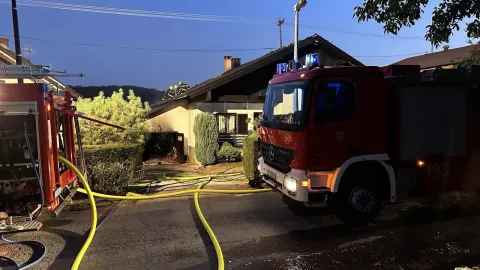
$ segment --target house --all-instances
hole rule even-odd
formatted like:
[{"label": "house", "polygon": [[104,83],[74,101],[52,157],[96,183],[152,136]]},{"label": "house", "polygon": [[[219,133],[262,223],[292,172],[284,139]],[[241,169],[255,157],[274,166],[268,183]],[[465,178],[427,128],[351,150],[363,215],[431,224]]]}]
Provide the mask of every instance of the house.
[{"label": "house", "polygon": [[443,69],[455,68],[458,63],[464,59],[469,57],[474,49],[480,49],[480,45],[476,44],[478,45],[473,45],[450,49],[446,46],[443,51],[438,52],[430,53],[423,55],[407,58],[393,64],[397,65],[420,65],[421,70],[427,70],[437,68],[445,68]]},{"label": "house", "polygon": [[[241,59],[229,56],[224,56],[224,72],[191,88],[185,93],[168,100],[155,103],[151,105],[152,109],[149,116],[149,127],[151,132],[168,131],[175,131],[184,134],[184,141],[185,153],[190,157],[189,161],[193,162],[195,142],[193,131],[194,117],[201,112],[208,112],[216,114],[220,135],[220,143],[229,141],[236,146],[241,146],[243,139],[254,128],[252,120],[261,115],[267,86],[269,81],[275,73],[277,63],[286,62],[293,59],[293,43],[262,56],[247,63],[241,64]],[[299,57],[302,62],[308,53],[319,53],[320,62],[326,66],[335,66],[342,65],[359,66],[363,64],[325,39],[316,34],[298,42]]]},{"label": "house", "polygon": [[[5,38],[0,38],[0,65],[16,65],[16,59],[15,61],[16,56],[15,52],[11,51],[9,48],[9,39]],[[37,80],[38,83],[44,83],[48,84],[49,89],[54,90],[62,90],[69,89],[73,97],[77,98],[81,96],[77,92],[70,88],[65,84],[54,78],[49,76]],[[17,79],[8,78],[4,78],[0,77],[0,84],[18,83]],[[22,65],[32,65],[34,64],[27,59],[22,56]],[[34,83],[34,79],[24,79],[24,83]]]}]

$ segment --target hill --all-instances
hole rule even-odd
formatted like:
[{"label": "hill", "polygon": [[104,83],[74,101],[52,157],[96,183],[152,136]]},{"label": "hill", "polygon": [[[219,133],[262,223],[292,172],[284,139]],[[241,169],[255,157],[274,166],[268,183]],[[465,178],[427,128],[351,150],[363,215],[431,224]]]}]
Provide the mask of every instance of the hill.
[{"label": "hill", "polygon": [[163,96],[164,92],[156,89],[151,88],[147,88],[135,86],[125,85],[111,85],[107,86],[69,86],[76,91],[81,95],[86,98],[92,98],[99,95],[97,94],[102,90],[106,96],[111,96],[114,91],[118,91],[121,87],[124,91],[124,96],[128,95],[128,91],[131,89],[134,91],[135,95],[141,98],[142,102],[146,101],[152,104],[152,103],[160,101]]}]

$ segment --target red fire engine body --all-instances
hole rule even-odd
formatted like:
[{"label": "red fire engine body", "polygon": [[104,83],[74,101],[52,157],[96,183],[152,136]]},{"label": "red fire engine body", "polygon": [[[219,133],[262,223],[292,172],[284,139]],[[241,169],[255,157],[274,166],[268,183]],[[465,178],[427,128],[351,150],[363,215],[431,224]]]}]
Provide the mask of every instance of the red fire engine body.
[{"label": "red fire engine body", "polygon": [[[13,216],[18,222],[31,221],[40,214],[41,208],[46,207],[55,217],[75,192],[77,184],[77,178],[73,171],[60,162],[57,157],[61,156],[84,169],[83,156],[78,118],[82,118],[121,129],[123,128],[77,114],[70,91],[49,90],[47,84],[0,84],[0,212],[8,214],[11,224]],[[79,154],[76,149],[77,142]],[[81,160],[76,160],[78,155]],[[3,214],[1,218],[6,218]]]},{"label": "red fire engine body", "polygon": [[367,224],[379,214],[385,202],[394,202],[404,198],[432,195],[455,190],[473,192],[480,190],[480,78],[477,66],[469,70],[432,70],[421,73],[419,66],[359,67],[344,67],[322,68],[305,68],[275,75],[268,86],[260,130],[259,146],[261,153],[258,166],[263,181],[278,189],[287,197],[308,206],[317,206],[326,203],[333,206],[341,220],[348,223]]}]

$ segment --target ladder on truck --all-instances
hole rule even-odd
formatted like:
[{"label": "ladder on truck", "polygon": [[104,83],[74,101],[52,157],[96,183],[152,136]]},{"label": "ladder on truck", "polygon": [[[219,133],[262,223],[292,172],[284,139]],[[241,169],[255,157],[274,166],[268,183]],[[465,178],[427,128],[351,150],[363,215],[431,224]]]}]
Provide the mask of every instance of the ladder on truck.
[{"label": "ladder on truck", "polygon": [[85,74],[82,73],[76,74],[67,73],[66,71],[56,71],[52,70],[50,66],[38,65],[0,65],[0,78],[32,78],[36,83],[36,79],[40,79],[47,76],[54,77],[60,76],[63,77],[85,77]]}]

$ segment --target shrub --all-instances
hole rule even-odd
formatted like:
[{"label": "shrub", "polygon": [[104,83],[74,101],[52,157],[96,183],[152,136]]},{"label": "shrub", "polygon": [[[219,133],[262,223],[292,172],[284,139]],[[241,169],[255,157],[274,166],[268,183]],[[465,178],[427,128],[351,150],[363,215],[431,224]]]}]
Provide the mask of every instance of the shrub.
[{"label": "shrub", "polygon": [[150,108],[147,102],[142,104],[140,97],[136,97],[131,89],[126,101],[124,98],[123,90],[119,88],[119,91],[112,94],[111,97],[105,97],[102,91],[98,96],[91,99],[79,99],[76,104],[78,111],[94,118],[124,127],[126,129],[122,131],[115,128],[104,125],[83,119],[79,119],[82,133],[83,145],[100,145],[110,143],[127,143],[144,144],[148,135],[148,125],[147,118]]},{"label": "shrub", "polygon": [[243,145],[243,165],[245,173],[246,178],[250,181],[254,181],[259,180],[258,161],[260,157],[260,153],[258,147],[258,137],[257,133],[254,133],[244,138]]},{"label": "shrub", "polygon": [[120,194],[124,194],[129,184],[132,180],[132,176],[128,174],[123,164],[119,162],[102,162],[92,166],[90,169],[90,174],[88,175],[90,179],[94,179],[95,184],[93,189],[98,192],[102,193],[119,195]]},{"label": "shrub", "polygon": [[231,162],[239,161],[242,158],[241,151],[230,144],[231,143],[225,142],[227,143],[223,143],[220,149],[217,154],[217,158],[222,161]]},{"label": "shrub", "polygon": [[87,172],[87,177],[92,189],[98,192],[110,194],[120,194],[125,193],[129,184],[133,182],[134,178],[135,162],[137,156],[141,153],[142,149],[141,145],[131,144],[108,144],[110,145],[94,146],[85,146],[84,149],[85,160]]},{"label": "shrub", "polygon": [[215,154],[218,148],[218,128],[216,119],[214,115],[205,112],[196,115],[194,121],[193,131],[195,136],[195,154],[198,161],[203,165],[210,165],[215,163]]}]

